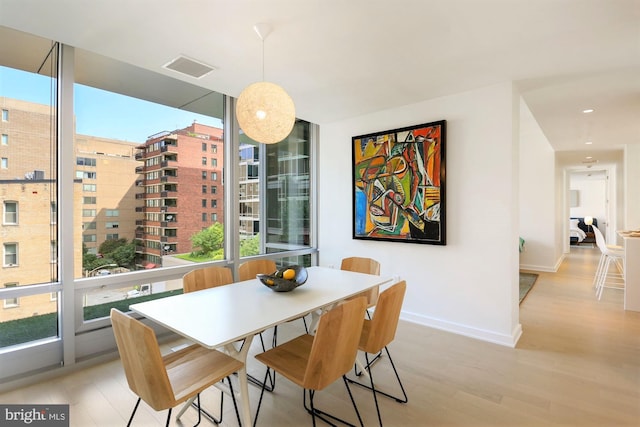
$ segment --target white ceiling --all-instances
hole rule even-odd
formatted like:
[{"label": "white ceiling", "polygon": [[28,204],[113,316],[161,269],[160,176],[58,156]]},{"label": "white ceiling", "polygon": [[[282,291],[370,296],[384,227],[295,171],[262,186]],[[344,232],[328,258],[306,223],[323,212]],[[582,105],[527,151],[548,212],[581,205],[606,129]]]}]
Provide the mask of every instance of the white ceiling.
[{"label": "white ceiling", "polygon": [[[262,43],[253,30],[254,23],[267,22],[274,29],[264,42],[265,79],[282,85],[294,99],[298,118],[321,124],[512,80],[555,150],[568,152],[563,157],[579,163],[585,155],[606,156],[603,150],[620,150],[625,143],[640,143],[640,0],[244,0],[0,0],[0,25],[55,40],[235,97],[246,85],[262,79]],[[161,68],[180,54],[215,67],[215,71],[198,80]],[[596,109],[590,114],[581,113],[584,108]],[[0,44],[12,43],[1,37]]]}]

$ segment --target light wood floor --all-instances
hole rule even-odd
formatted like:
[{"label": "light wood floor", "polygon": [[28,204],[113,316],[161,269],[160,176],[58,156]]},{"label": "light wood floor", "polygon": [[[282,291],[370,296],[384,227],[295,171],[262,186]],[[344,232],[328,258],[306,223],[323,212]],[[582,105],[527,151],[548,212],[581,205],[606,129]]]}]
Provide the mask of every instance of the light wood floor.
[{"label": "light wood floor", "polygon": [[[640,426],[640,313],[623,311],[621,291],[606,289],[601,301],[595,300],[591,279],[599,256],[595,249],[574,248],[557,273],[541,273],[535,285],[520,307],[520,318],[524,332],[516,348],[512,349],[404,322],[400,324],[396,339],[390,348],[409,395],[409,403],[405,405],[381,397],[383,419],[387,426]],[[136,399],[127,386],[119,361],[115,360],[62,377],[0,395],[1,403],[70,403],[71,426],[124,426]],[[264,426],[311,425],[311,420],[302,407],[302,391],[279,376],[275,393],[266,393],[258,424]],[[344,387],[340,381],[317,395],[317,405],[355,421]],[[378,425],[370,391],[353,387],[353,391],[367,425]],[[164,424],[165,413],[157,413],[142,404],[134,421],[133,426],[156,426]],[[377,383],[395,392],[387,359],[375,367]],[[225,417],[223,425],[237,425],[229,399],[225,399]],[[297,322],[280,328],[280,334],[296,335],[303,329]],[[205,397],[208,408],[216,408],[217,391],[209,391]],[[195,411],[189,409],[182,419],[185,425],[193,425],[196,419]],[[253,412],[256,406],[259,390],[250,386]],[[262,367],[252,359],[250,369],[258,376]]]}]

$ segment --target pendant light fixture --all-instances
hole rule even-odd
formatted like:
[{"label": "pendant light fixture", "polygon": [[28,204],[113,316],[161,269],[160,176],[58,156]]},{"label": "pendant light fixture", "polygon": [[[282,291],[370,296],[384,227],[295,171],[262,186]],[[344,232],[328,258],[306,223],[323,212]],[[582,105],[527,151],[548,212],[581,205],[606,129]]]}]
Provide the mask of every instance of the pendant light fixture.
[{"label": "pendant light fixture", "polygon": [[242,91],[237,100],[236,107],[236,116],[241,129],[247,136],[256,141],[267,144],[277,143],[285,139],[290,133],[295,122],[295,107],[291,98],[283,88],[276,84],[264,81],[264,41],[271,29],[269,24],[255,24],[254,29],[262,41],[262,81],[251,84]]}]

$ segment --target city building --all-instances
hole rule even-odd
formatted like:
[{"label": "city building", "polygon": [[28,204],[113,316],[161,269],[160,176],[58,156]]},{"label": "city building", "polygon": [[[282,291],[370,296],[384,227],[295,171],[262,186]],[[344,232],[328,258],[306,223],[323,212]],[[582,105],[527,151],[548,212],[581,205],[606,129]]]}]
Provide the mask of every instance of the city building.
[{"label": "city building", "polygon": [[[55,156],[55,149],[50,148],[52,114],[48,106],[0,96],[0,104],[8,117],[0,122],[0,156],[2,163],[0,170],[0,199],[2,214],[0,225],[0,241],[2,253],[2,273],[0,287],[5,288],[34,284],[47,283],[58,280],[57,203],[56,178],[52,173],[49,157]],[[0,322],[55,312],[57,307],[57,292],[4,299],[0,308]],[[74,180],[74,220],[78,227],[74,227],[75,241],[80,241],[82,233],[80,222],[81,196],[82,181]],[[74,273],[79,277],[82,273],[82,254],[80,246],[74,252]]]},{"label": "city building", "polygon": [[87,253],[99,255],[99,246],[107,240],[126,239],[129,243],[135,239],[136,223],[142,218],[142,214],[136,210],[136,182],[142,178],[136,171],[137,162],[135,156],[136,143],[85,135],[75,134],[75,178],[82,181],[82,241]]},{"label": "city building", "polygon": [[259,146],[254,144],[244,144],[240,146],[239,191],[238,197],[239,205],[239,230],[241,239],[247,239],[259,233],[260,229],[260,188],[259,165]]},{"label": "city building", "polygon": [[143,177],[136,182],[138,204],[135,209],[144,216],[137,223],[136,237],[138,244],[136,250],[140,257],[139,262],[146,268],[153,268],[158,265],[162,265],[162,256],[178,253],[188,253],[192,251],[191,236],[215,223],[224,223],[223,210],[223,130],[194,122],[188,127],[170,132],[163,132],[153,135],[143,144],[137,147],[136,159],[144,163],[135,170]]}]

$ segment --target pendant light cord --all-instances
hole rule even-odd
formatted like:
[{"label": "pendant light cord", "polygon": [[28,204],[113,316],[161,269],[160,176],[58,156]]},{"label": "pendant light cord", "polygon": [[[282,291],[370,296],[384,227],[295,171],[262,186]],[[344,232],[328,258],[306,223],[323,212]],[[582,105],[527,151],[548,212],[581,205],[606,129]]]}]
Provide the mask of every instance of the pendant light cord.
[{"label": "pendant light cord", "polygon": [[262,40],[262,80],[264,83],[265,79],[265,50],[264,43],[265,45],[264,39],[263,37]]}]

